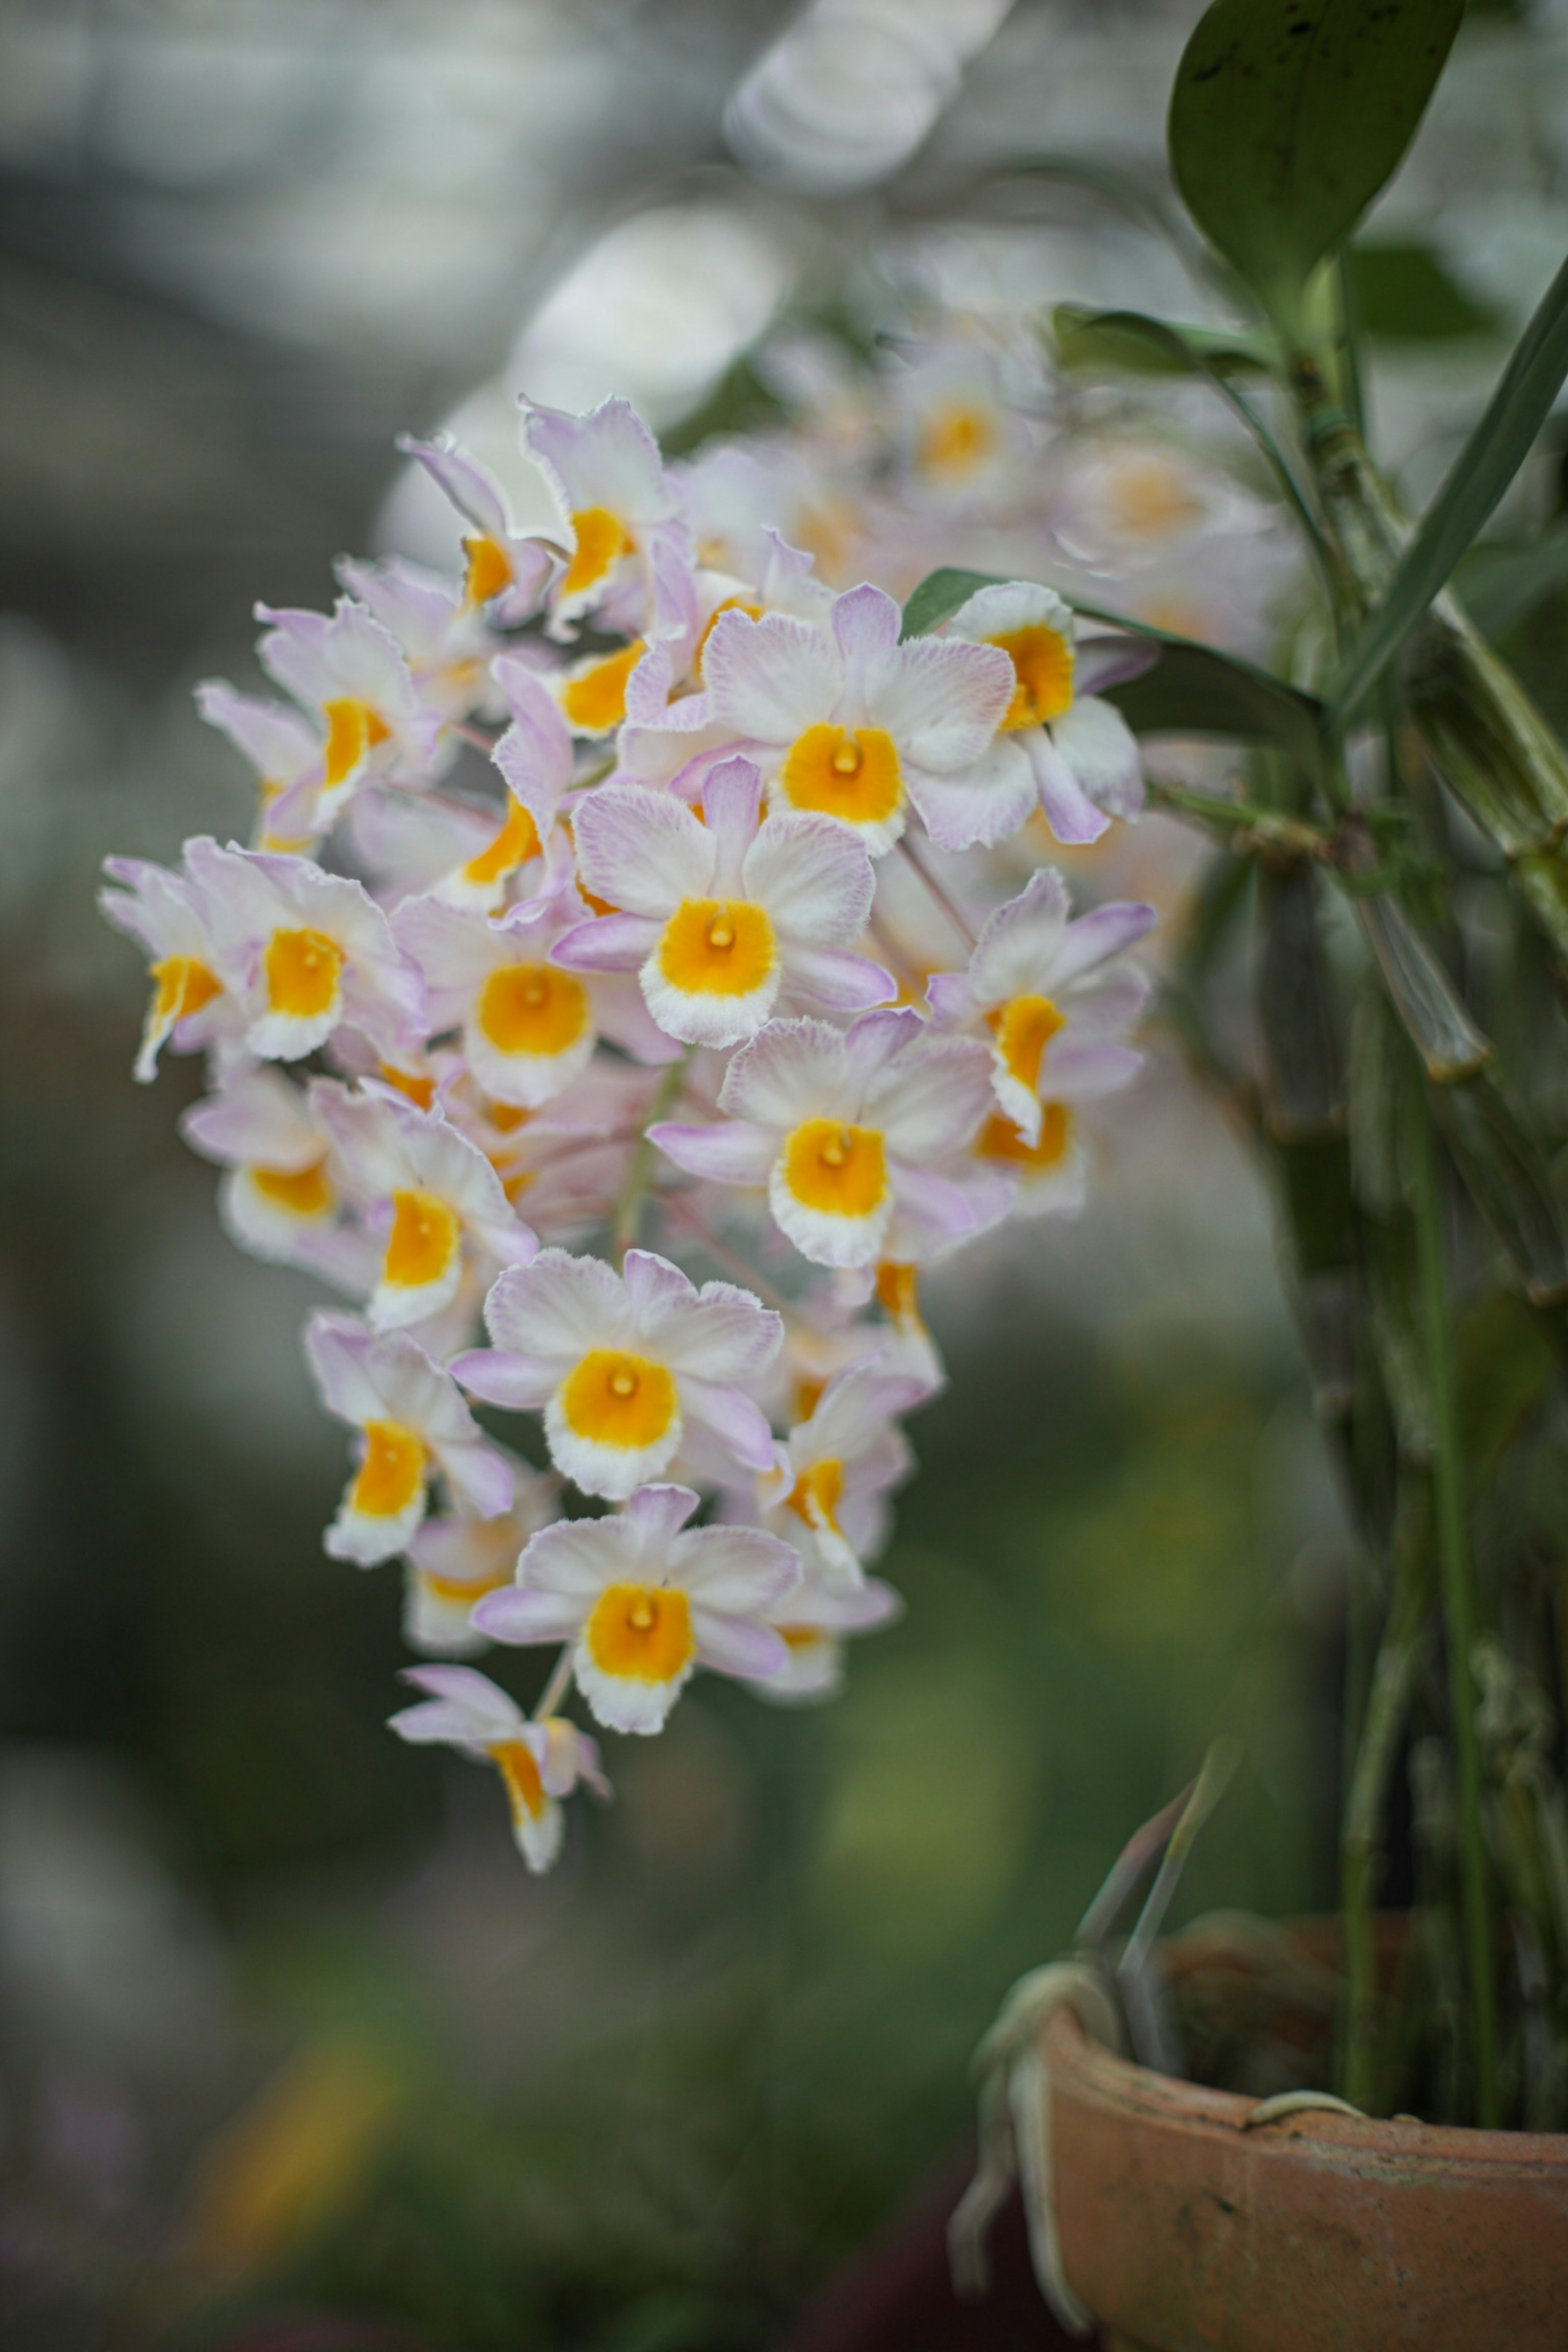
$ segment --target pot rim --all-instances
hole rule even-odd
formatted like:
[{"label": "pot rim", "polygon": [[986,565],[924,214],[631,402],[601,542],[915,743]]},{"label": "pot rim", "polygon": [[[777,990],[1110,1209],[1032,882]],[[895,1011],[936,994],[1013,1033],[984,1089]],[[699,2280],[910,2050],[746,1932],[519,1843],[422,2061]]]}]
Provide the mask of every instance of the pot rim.
[{"label": "pot rim", "polygon": [[1069,2092],[1131,2121],[1176,2127],[1233,2148],[1241,2137],[1259,2154],[1289,2160],[1314,2159],[1359,2173],[1383,2172],[1414,2180],[1555,2178],[1568,2168],[1568,2135],[1426,2124],[1418,2119],[1364,2117],[1331,2109],[1299,2109],[1250,2125],[1258,2100],[1161,2074],[1119,2054],[1087,2031],[1075,2011],[1065,2004],[1053,2010],[1040,2030],[1054,2092]]}]

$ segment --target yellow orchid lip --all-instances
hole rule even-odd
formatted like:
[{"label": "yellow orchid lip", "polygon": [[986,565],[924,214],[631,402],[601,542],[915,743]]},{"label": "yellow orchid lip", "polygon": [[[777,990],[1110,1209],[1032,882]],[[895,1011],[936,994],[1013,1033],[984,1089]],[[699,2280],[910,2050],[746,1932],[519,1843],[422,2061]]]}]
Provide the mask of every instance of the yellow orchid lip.
[{"label": "yellow orchid lip", "polygon": [[559,587],[561,595],[573,597],[600,583],[623,557],[635,551],[636,542],[620,518],[605,508],[595,507],[574,511],[570,518],[575,537],[575,548]]},{"label": "yellow orchid lip", "polygon": [[905,793],[899,754],[891,735],[877,726],[850,730],[824,721],[807,728],[790,748],[779,776],[779,791],[791,806],[803,812],[826,814],[857,826],[884,824],[900,809]]},{"label": "yellow orchid lip", "polygon": [[584,984],[574,976],[548,964],[529,962],[500,967],[489,974],[477,1002],[475,1018],[482,1035],[501,1054],[552,1057],[570,1050],[582,1038],[590,1020],[589,997]]},{"label": "yellow orchid lip", "polygon": [[537,1822],[544,1812],[549,1801],[539,1766],[531,1746],[521,1738],[494,1743],[488,1751],[502,1778],[513,1820],[518,1826]]},{"label": "yellow orchid lip", "polygon": [[572,1435],[597,1445],[635,1452],[658,1444],[669,1432],[679,1412],[674,1377],[663,1364],[622,1349],[598,1349],[588,1351],[563,1382],[558,1392],[561,1415]]},{"label": "yellow orchid lip", "polygon": [[1076,658],[1075,648],[1067,635],[1042,621],[990,637],[985,641],[1009,655],[1015,667],[1015,690],[1000,725],[1003,731],[1016,731],[1047,722],[1063,715],[1073,703]]},{"label": "yellow orchid lip", "polygon": [[465,602],[471,606],[483,605],[512,584],[513,574],[510,557],[498,541],[487,533],[464,538],[463,544],[466,559],[464,591]]},{"label": "yellow orchid lip", "polygon": [[764,908],[753,901],[703,898],[684,900],[668,920],[656,950],[658,973],[670,987],[688,994],[733,998],[752,995],[765,985],[777,966],[777,950],[773,926]]},{"label": "yellow orchid lip", "polygon": [[542,845],[536,824],[530,811],[515,799],[510,800],[503,821],[487,847],[460,868],[463,880],[474,886],[484,887],[500,881],[521,866],[540,854]]},{"label": "yellow orchid lip", "polygon": [[321,707],[328,730],[323,753],[325,784],[331,790],[342,784],[357,770],[372,750],[389,739],[390,730],[377,713],[363,700],[349,698],[331,699]]},{"label": "yellow orchid lip", "polygon": [[327,1171],[327,1160],[324,1156],[296,1171],[281,1171],[258,1166],[248,1169],[249,1181],[267,1204],[305,1222],[323,1217],[335,1204],[335,1192]]},{"label": "yellow orchid lip", "polygon": [[263,965],[269,1011],[300,1019],[314,1019],[330,1011],[337,1002],[345,959],[342,949],[326,934],[308,927],[275,929],[263,954]]},{"label": "yellow orchid lip", "polygon": [[630,677],[647,648],[640,637],[616,652],[588,665],[565,680],[561,688],[561,708],[570,725],[583,731],[598,734],[616,727],[626,716],[626,691]]},{"label": "yellow orchid lip", "polygon": [[1051,1040],[1066,1026],[1066,1019],[1050,998],[1026,993],[1015,997],[985,1016],[994,1036],[997,1050],[1009,1074],[1032,1092],[1037,1087],[1042,1059]]},{"label": "yellow orchid lip", "polygon": [[693,1661],[696,1647],[687,1594],[679,1588],[626,1583],[609,1584],[600,1596],[584,1627],[582,1640],[587,1656],[601,1674],[619,1679],[664,1685],[676,1680]]},{"label": "yellow orchid lip", "polygon": [[152,1010],[153,1022],[161,1027],[170,1026],[198,1011],[222,992],[222,983],[205,964],[192,956],[174,956],[160,960],[150,967],[154,991]]},{"label": "yellow orchid lip", "polygon": [[426,1473],[426,1448],[416,1433],[391,1422],[373,1421],[364,1425],[366,1453],[350,1491],[348,1507],[363,1517],[393,1519],[403,1516],[423,1491]]},{"label": "yellow orchid lip", "polygon": [[460,1220],[449,1205],[434,1193],[413,1188],[395,1192],[392,1196],[393,1218],[384,1262],[383,1279],[386,1285],[416,1291],[442,1280],[461,1244]]},{"label": "yellow orchid lip", "polygon": [[1037,1143],[1029,1145],[1014,1121],[1000,1112],[990,1114],[973,1144],[976,1156],[1014,1166],[1029,1174],[1042,1173],[1059,1163],[1067,1154],[1072,1137],[1073,1119],[1071,1110],[1059,1101],[1043,1104],[1040,1134]]},{"label": "yellow orchid lip", "polygon": [[872,1216],[888,1194],[888,1180],[883,1139],[879,1129],[818,1118],[800,1124],[787,1137],[782,1161],[783,1181],[788,1192],[803,1206],[816,1213],[853,1219]]}]

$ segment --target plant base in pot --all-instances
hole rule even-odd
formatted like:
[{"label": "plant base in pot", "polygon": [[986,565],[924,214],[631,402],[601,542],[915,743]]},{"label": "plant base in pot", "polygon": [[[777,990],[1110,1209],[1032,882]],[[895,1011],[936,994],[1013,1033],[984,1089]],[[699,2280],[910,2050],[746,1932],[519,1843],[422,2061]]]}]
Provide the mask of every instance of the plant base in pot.
[{"label": "plant base in pot", "polygon": [[[1159,2074],[1123,2057],[1102,2038],[1109,2004],[1095,1999],[1089,1971],[1068,1967],[1042,1974],[1043,1995],[1026,2039],[1013,2041],[1005,2092],[1042,2284],[1063,2318],[1086,2326],[1090,2315],[1119,2352],[1562,2352],[1568,2340],[1568,2136],[1432,2126],[1412,2117],[1366,2118],[1309,2092],[1260,2098]],[[1215,1942],[1196,1933],[1167,1948],[1173,1976],[1193,1978]],[[1310,1929],[1300,1945],[1304,1970],[1321,1967]],[[1276,2046],[1297,2038],[1287,2017]]]}]

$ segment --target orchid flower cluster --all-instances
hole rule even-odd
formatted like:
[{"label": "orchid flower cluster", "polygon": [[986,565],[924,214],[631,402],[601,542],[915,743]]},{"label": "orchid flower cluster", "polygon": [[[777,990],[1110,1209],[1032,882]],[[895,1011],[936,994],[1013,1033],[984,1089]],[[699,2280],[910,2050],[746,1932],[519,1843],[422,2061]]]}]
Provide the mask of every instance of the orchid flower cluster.
[{"label": "orchid flower cluster", "polygon": [[[256,770],[259,809],[251,846],[193,838],[176,868],[116,857],[103,910],[149,957],[153,991],[135,1074],[151,1080],[162,1051],[205,1055],[209,1089],[181,1121],[188,1143],[221,1169],[220,1214],[242,1248],[321,1277],[350,1303],[311,1314],[303,1345],[324,1408],[348,1429],[352,1471],[324,1549],[361,1568],[402,1559],[417,1702],[392,1717],[395,1730],[495,1765],[530,1868],[555,1859],[571,1792],[605,1790],[595,1738],[562,1711],[573,1685],[598,1727],[655,1734],[699,1667],[787,1700],[835,1690],[847,1639],[890,1622],[900,1601],[871,1570],[889,1534],[889,1497],[913,1466],[900,1423],[943,1379],[918,1299],[921,1272],[1005,1222],[1077,1209],[1089,1180],[1094,1105],[1131,1080],[1147,980],[1127,953],[1155,919],[1148,906],[1109,902],[1075,917],[1049,845],[1091,841],[1141,804],[1138,748],[1101,688],[1147,658],[1126,636],[1083,634],[1059,595],[1026,580],[980,589],[939,635],[903,638],[899,605],[870,583],[838,593],[711,468],[669,466],[630,406],[614,399],[582,419],[524,404],[522,437],[560,507],[552,536],[520,534],[497,481],[447,439],[405,444],[462,518],[466,570],[450,578],[396,559],[343,562],[333,612],[260,609],[259,661],[286,699],[204,684],[198,704]],[[467,1661],[489,1643],[559,1646],[531,1713]],[[496,1440],[473,1405],[539,1418],[547,1470]]]}]

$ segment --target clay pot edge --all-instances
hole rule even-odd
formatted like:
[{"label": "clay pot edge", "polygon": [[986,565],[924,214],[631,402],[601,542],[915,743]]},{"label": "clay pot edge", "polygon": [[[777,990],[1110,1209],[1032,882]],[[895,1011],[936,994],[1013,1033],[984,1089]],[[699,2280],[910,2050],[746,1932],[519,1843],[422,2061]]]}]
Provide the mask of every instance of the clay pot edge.
[{"label": "clay pot edge", "polygon": [[1053,2088],[1116,2110],[1128,2118],[1180,2128],[1232,2147],[1244,2137],[1257,2153],[1300,2162],[1305,2158],[1354,2170],[1387,2170],[1415,2178],[1495,2178],[1500,2172],[1521,2181],[1539,2175],[1560,2179],[1568,2167],[1568,2135],[1488,2130],[1344,2115],[1331,2110],[1301,2110],[1243,2131],[1257,2100],[1159,2074],[1121,2056],[1089,2033],[1071,2007],[1062,2006],[1047,2018],[1040,2032]]}]

